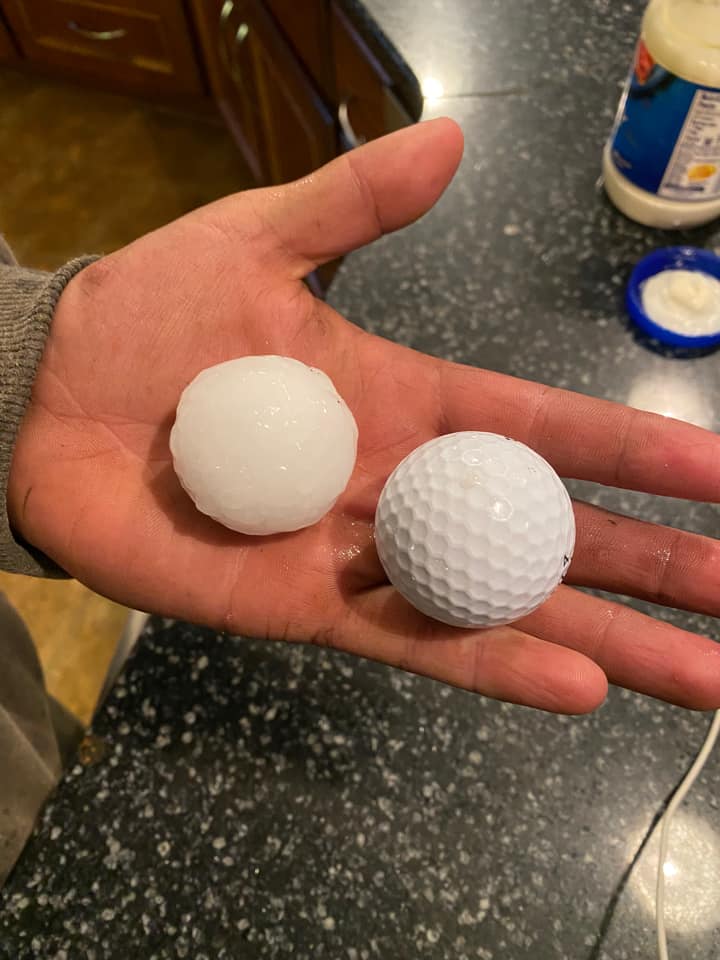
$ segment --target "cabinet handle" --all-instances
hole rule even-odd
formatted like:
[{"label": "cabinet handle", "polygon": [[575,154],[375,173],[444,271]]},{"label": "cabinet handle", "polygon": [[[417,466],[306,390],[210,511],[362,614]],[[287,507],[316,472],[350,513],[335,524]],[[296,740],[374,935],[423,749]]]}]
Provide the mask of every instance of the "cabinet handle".
[{"label": "cabinet handle", "polygon": [[[219,42],[219,52],[221,60],[236,86],[242,88],[243,84],[241,75],[232,52],[231,41],[221,36]],[[249,34],[249,25],[243,21],[236,30],[234,38],[234,47],[238,48]],[[233,0],[226,0],[221,12],[220,21],[221,27],[225,25],[234,7]]]},{"label": "cabinet handle", "polygon": [[[235,4],[233,0],[225,0],[220,13],[220,25],[224,27],[233,12]],[[234,41],[236,45],[240,45],[245,39],[249,32],[249,27],[246,22],[242,22],[238,27],[235,36]]]},{"label": "cabinet handle", "polygon": [[126,36],[127,32],[124,28],[112,30],[96,31],[81,27],[77,22],[70,20],[67,24],[68,29],[88,39],[102,41],[110,41],[120,39]]},{"label": "cabinet handle", "polygon": [[338,106],[338,120],[342,133],[350,148],[353,149],[365,143],[367,139],[363,136],[357,136],[350,121],[348,108],[351,101],[351,97],[345,97]]}]

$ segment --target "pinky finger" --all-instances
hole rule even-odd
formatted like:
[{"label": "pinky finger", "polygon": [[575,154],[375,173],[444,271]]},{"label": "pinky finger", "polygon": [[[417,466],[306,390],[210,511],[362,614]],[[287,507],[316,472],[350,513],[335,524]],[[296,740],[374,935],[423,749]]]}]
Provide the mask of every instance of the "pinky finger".
[{"label": "pinky finger", "polygon": [[582,653],[545,641],[513,627],[503,627],[473,631],[450,627],[430,620],[416,611],[388,585],[358,596],[342,626],[329,640],[334,647],[496,699],[558,713],[579,714],[590,712],[602,703],[607,693],[607,681],[602,669]]},{"label": "pinky finger", "polygon": [[720,708],[720,645],[707,638],[685,631],[614,602],[594,597],[562,585],[546,603],[517,626],[549,642],[569,647],[593,659],[604,671],[611,683],[691,709],[708,710]]}]

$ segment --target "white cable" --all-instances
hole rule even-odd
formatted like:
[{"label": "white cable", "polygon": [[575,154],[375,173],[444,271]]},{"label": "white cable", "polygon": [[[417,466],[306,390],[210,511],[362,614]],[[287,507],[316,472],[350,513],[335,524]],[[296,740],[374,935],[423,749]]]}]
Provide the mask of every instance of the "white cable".
[{"label": "white cable", "polygon": [[664,870],[669,838],[669,829],[672,817],[684,799],[706,762],[714,746],[720,732],[720,710],[716,711],[705,740],[693,764],[672,798],[661,820],[661,826],[656,893],[656,915],[658,952],[660,960],[668,960],[668,955],[664,916],[665,876]]}]

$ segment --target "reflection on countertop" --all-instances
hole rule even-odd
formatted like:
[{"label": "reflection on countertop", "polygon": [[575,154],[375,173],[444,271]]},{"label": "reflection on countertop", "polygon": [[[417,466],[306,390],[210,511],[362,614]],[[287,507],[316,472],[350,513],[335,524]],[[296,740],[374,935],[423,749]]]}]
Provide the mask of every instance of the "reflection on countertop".
[{"label": "reflection on countertop", "polygon": [[707,429],[714,429],[717,422],[715,410],[716,398],[703,389],[702,384],[695,381],[689,370],[667,368],[667,365],[653,365],[648,363],[646,369],[640,369],[634,379],[630,381],[625,402],[630,406],[688,422]]},{"label": "reflection on countertop", "polygon": [[540,86],[572,83],[575,77],[597,77],[604,90],[615,97],[629,65],[631,52],[644,4],[611,4],[603,0],[585,0],[579,3],[526,0],[510,5],[504,0],[362,0],[365,6],[405,57],[423,85],[431,77],[436,92],[440,87],[447,98],[531,92]]},{"label": "reflection on countertop", "polygon": [[[664,866],[666,890],[665,924],[669,935],[691,936],[716,932],[720,919],[720,825],[718,817],[699,816],[680,809],[672,821],[672,851]],[[657,830],[648,843],[630,879],[630,892],[654,924],[659,834]],[[633,837],[628,851],[631,857],[641,838]]]}]

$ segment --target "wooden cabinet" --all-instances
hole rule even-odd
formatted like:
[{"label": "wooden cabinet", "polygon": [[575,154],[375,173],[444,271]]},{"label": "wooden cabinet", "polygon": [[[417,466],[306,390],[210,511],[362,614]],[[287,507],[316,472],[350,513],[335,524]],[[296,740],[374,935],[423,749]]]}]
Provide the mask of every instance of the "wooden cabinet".
[{"label": "wooden cabinet", "polygon": [[195,7],[210,75],[219,104],[247,159],[259,180],[264,183],[277,183],[302,176],[331,158],[336,152],[335,120],[331,111],[283,32],[260,0],[218,0],[212,4],[199,0]]},{"label": "wooden cabinet", "polygon": [[328,0],[265,0],[267,7],[322,95],[331,103],[335,101],[334,73],[332,59],[332,43],[330,33],[330,13]]},{"label": "wooden cabinet", "polygon": [[168,92],[180,94],[196,94],[202,91],[200,75],[183,6],[175,0],[50,0],[2,0],[2,9],[14,33],[23,55],[27,60],[82,76],[99,78],[109,86],[152,92]]},{"label": "wooden cabinet", "polygon": [[423,105],[416,78],[360,3],[340,0],[0,0],[0,60],[16,59],[113,88],[194,102],[199,107],[210,92],[259,183],[278,183],[301,177],[341,152],[418,119]]},{"label": "wooden cabinet", "polygon": [[13,61],[17,59],[17,53],[11,36],[0,15],[0,63]]},{"label": "wooden cabinet", "polygon": [[[417,80],[398,55],[383,59],[364,39],[362,29],[347,16],[339,2],[327,0],[194,0],[193,8],[213,90],[222,111],[260,183],[278,183],[306,174],[337,153],[416,121],[423,107]],[[411,103],[403,103],[401,88],[411,90]],[[379,33],[371,21],[367,29]]]},{"label": "wooden cabinet", "polygon": [[[199,107],[210,92],[259,184],[274,184],[301,178],[345,150],[419,119],[423,101],[416,78],[363,8],[353,0],[229,0],[0,0],[0,60],[10,58],[17,47],[22,61],[107,86],[155,96],[180,98]],[[331,264],[312,279],[316,287],[325,285],[334,268]],[[10,30],[3,33],[3,16]]]},{"label": "wooden cabinet", "polygon": [[249,23],[250,48],[254,63],[257,95],[262,119],[266,166],[269,181],[278,183],[304,176],[333,157],[336,151],[335,123],[333,114],[312,83],[304,69],[258,0],[252,0],[254,16]]},{"label": "wooden cabinet", "polygon": [[414,121],[394,90],[393,80],[388,70],[373,53],[358,30],[351,22],[338,3],[334,0],[331,4],[331,37],[333,53],[334,81],[339,110],[339,120],[344,147],[349,148],[410,124]]},{"label": "wooden cabinet", "polygon": [[[248,36],[249,31],[248,16],[250,10],[247,0],[215,0],[209,3],[203,0],[197,12],[197,22],[203,40],[206,63],[216,101],[227,124],[243,152],[257,182],[263,182],[266,176],[262,132],[262,118],[254,78],[253,64]],[[208,58],[207,51],[212,50],[214,55]]]}]

